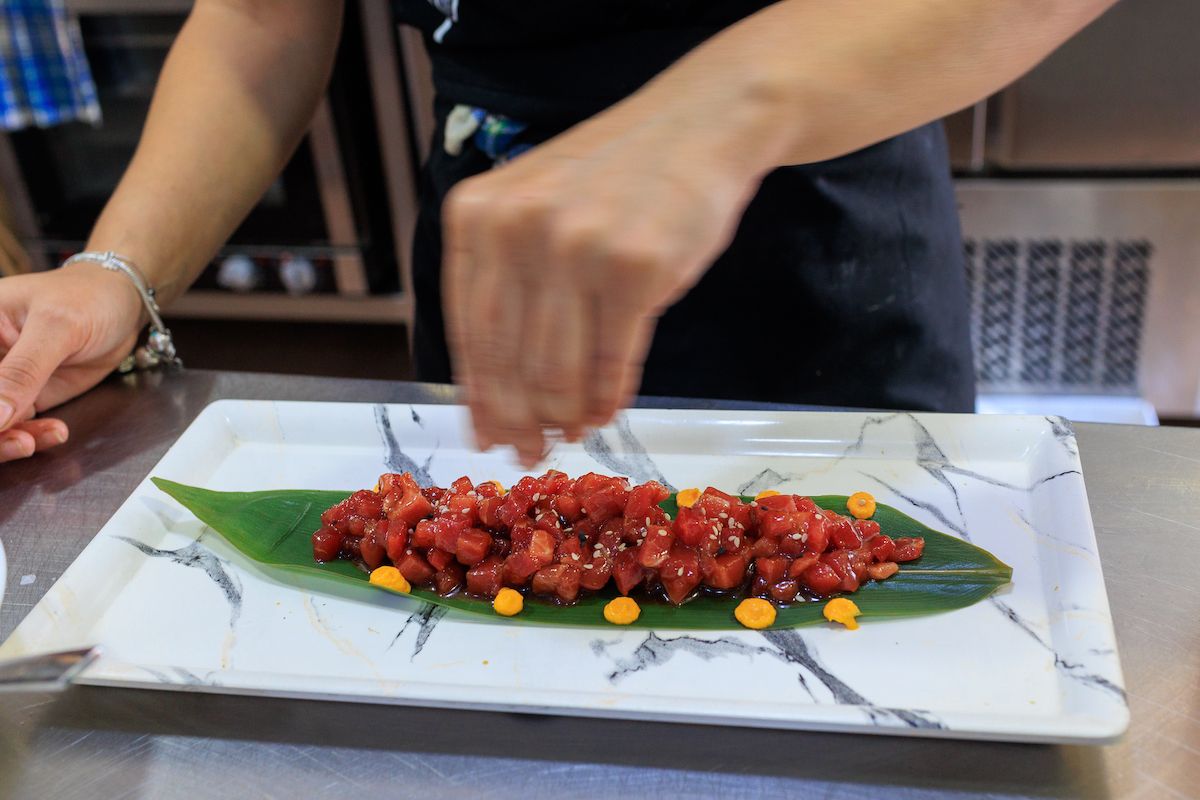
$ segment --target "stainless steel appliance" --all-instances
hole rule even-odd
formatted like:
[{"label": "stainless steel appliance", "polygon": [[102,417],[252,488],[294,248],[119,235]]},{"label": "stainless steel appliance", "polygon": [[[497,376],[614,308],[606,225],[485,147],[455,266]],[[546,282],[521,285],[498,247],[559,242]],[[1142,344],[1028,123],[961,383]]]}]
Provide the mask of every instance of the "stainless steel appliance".
[{"label": "stainless steel appliance", "polygon": [[1193,45],[1200,26],[1200,5],[1190,0],[1124,0],[1027,74],[991,98],[947,120],[973,289],[973,319],[980,391],[1037,395],[1146,398],[1162,416],[1200,418],[1200,51]]}]

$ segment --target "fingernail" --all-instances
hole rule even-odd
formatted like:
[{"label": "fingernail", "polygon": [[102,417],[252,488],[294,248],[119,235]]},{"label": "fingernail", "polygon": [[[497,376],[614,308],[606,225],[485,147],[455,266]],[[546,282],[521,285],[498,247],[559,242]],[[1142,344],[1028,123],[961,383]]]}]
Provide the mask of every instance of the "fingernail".
[{"label": "fingernail", "polygon": [[53,447],[64,443],[67,439],[67,432],[63,430],[49,430],[37,437],[37,443],[39,447],[44,448]]},{"label": "fingernail", "polygon": [[12,460],[26,457],[32,454],[19,442],[12,439],[0,442],[0,461]]},{"label": "fingernail", "polygon": [[11,420],[15,413],[14,407],[10,404],[0,399],[0,429],[3,429]]}]

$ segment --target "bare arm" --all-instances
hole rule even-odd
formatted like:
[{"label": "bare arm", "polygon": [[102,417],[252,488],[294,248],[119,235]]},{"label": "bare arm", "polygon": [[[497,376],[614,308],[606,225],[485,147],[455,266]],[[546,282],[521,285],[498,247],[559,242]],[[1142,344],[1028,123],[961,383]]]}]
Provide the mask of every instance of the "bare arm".
[{"label": "bare arm", "polygon": [[446,312],[457,380],[464,382],[481,444],[514,444],[526,463],[535,460],[543,445],[543,426],[561,427],[571,435],[608,420],[636,389],[657,316],[695,283],[728,243],[761,178],[776,166],[830,159],[920,125],[978,100],[1020,75],[1109,6],[1114,0],[783,0],[737,23],[703,44],[627,99],[500,169],[469,179],[456,187],[446,203]]},{"label": "bare arm", "polygon": [[696,49],[627,102],[632,107],[678,95],[694,98],[690,113],[721,115],[731,124],[715,136],[742,150],[761,142],[755,163],[761,168],[831,159],[934,120],[986,97],[1021,75],[1116,2],[1111,0],[847,0],[835,3],[806,0],[784,0],[736,24]]},{"label": "bare arm", "polygon": [[[187,287],[268,186],[299,142],[328,79],[340,31],[342,0],[198,0],[166,62],[135,157],[93,231],[88,249],[117,251],[135,261],[167,302]],[[143,314],[139,298],[125,277],[85,264],[41,274],[12,277],[0,281],[0,461],[23,457],[66,440],[67,426],[54,419],[30,420],[33,415],[82,393],[106,376],[133,347]]]},{"label": "bare arm", "polygon": [[88,249],[116,251],[134,260],[169,299],[182,292],[254,205],[289,158],[305,130],[328,80],[340,32],[342,0],[198,0],[165,64],[136,155],[92,233]]}]

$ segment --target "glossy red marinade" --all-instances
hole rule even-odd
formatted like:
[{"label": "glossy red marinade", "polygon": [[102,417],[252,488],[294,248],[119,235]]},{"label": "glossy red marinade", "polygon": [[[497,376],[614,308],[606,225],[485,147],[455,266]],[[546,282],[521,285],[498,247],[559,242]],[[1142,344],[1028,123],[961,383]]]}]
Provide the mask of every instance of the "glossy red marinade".
[{"label": "glossy red marinade", "polygon": [[490,599],[505,585],[564,603],[574,603],[582,593],[599,591],[612,581],[619,593],[628,595],[641,585],[646,593],[679,605],[699,592],[732,593],[742,589],[780,604],[856,591],[864,581],[885,579],[896,573],[899,564],[922,556],[923,538],[890,538],[871,520],[857,520],[819,507],[807,496],[776,495],[748,503],[711,487],[672,520],[658,505],[671,493],[657,481],[631,486],[627,479],[590,473],[575,479],[553,469],[540,477],[524,477],[505,494],[491,481],[475,485],[464,476],[447,488],[420,488],[409,473],[383,475],[376,490],[359,491],[322,514],[322,527],[312,535],[315,560],[352,559],[371,569],[393,563],[412,585],[428,586],[445,595],[460,591]]}]

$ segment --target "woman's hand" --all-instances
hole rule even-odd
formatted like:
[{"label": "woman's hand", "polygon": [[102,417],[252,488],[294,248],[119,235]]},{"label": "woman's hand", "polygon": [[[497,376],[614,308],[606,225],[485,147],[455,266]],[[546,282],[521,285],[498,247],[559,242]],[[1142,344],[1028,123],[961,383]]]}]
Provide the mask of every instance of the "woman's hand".
[{"label": "woman's hand", "polygon": [[692,286],[727,245],[760,176],[718,149],[685,110],[656,106],[651,114],[640,97],[615,107],[497,169],[461,182],[449,195],[443,212],[446,237],[444,280],[447,329],[457,380],[465,388],[479,447],[512,443],[527,466],[543,455],[545,428],[560,429],[571,439],[586,427],[604,424],[635,394],[657,317]]},{"label": "woman's hand", "polygon": [[[342,0],[197,0],[165,62],[135,156],[92,232],[86,250],[119,252],[138,265],[164,306],[187,287],[260,198],[300,142],[327,83],[340,37]],[[140,297],[126,277],[90,264],[78,264],[55,272],[0,279],[0,461],[25,456],[66,439],[67,428],[58,420],[31,420],[33,414],[76,396],[100,381],[131,351],[144,320]]]},{"label": "woman's hand", "polygon": [[34,414],[57,405],[86,391],[110,373],[133,348],[143,321],[141,300],[128,279],[91,264],[78,264],[50,272],[0,279],[0,462],[22,458],[65,441],[69,433],[63,421],[47,418],[33,419]]}]

